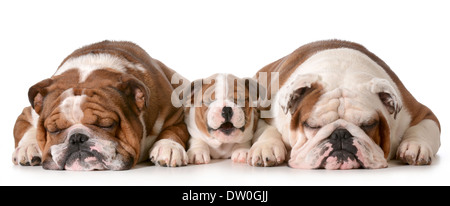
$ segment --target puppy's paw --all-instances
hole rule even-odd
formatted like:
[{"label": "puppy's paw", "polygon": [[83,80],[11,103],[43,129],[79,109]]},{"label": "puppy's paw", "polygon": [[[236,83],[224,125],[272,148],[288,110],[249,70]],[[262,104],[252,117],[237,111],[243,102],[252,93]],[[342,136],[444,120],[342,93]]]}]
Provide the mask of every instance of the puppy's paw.
[{"label": "puppy's paw", "polygon": [[249,150],[248,148],[241,148],[233,151],[231,158],[234,163],[246,163],[247,161],[247,157]]},{"label": "puppy's paw", "polygon": [[19,144],[19,146],[14,151],[12,156],[12,160],[15,165],[19,164],[23,166],[36,166],[41,165],[42,156],[39,148],[37,144],[33,142],[31,143],[24,142],[24,144]]},{"label": "puppy's paw", "polygon": [[426,143],[422,143],[415,141],[403,141],[399,146],[397,152],[397,159],[401,160],[401,161],[410,165],[430,165],[432,161],[432,150]]},{"label": "puppy's paw", "polygon": [[285,147],[283,143],[281,142],[267,141],[263,141],[265,142],[256,142],[251,148],[248,154],[247,161],[248,164],[252,166],[263,166],[267,167],[274,166],[278,165],[284,162],[287,152]]},{"label": "puppy's paw", "polygon": [[173,167],[183,166],[187,165],[188,159],[185,149],[178,143],[174,141],[166,139],[162,139],[162,140],[157,141],[153,146],[150,151],[150,160],[155,164],[157,164],[161,166],[168,167],[166,166]]},{"label": "puppy's paw", "polygon": [[194,148],[190,148],[187,152],[188,157],[189,159],[189,163],[192,164],[208,164],[210,161],[210,154],[208,150],[204,148],[200,147],[196,147]]}]

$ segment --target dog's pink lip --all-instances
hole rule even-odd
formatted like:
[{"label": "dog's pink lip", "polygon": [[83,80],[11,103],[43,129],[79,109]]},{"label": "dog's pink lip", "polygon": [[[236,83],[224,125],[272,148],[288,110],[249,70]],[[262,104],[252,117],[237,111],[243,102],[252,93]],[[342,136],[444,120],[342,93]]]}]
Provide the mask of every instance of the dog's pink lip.
[{"label": "dog's pink lip", "polygon": [[89,163],[93,164],[96,162],[101,162],[102,158],[90,151],[83,150],[73,151],[72,153],[67,155],[64,165],[65,170],[83,170],[87,169],[83,166],[87,163]]},{"label": "dog's pink lip", "polygon": [[361,161],[358,157],[358,155],[348,151],[344,150],[335,150],[337,151],[332,151],[329,155],[324,158],[321,165],[321,168],[330,169],[351,169],[364,168],[364,166]]}]

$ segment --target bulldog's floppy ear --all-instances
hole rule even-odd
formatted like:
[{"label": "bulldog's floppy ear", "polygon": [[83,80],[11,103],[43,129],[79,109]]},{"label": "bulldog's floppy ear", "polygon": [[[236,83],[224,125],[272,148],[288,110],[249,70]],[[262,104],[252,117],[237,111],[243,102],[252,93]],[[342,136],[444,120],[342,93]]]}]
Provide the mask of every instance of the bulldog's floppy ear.
[{"label": "bulldog's floppy ear", "polygon": [[47,87],[51,85],[53,82],[54,81],[50,78],[43,80],[29,88],[28,95],[29,101],[32,107],[35,111],[36,113],[40,115],[43,105],[43,101],[44,99],[47,94]]},{"label": "bulldog's floppy ear", "polygon": [[311,90],[311,85],[321,79],[319,75],[313,74],[302,74],[304,75],[299,75],[288,85],[280,92],[280,96],[279,103],[285,114],[289,112],[292,114],[295,112],[299,104],[303,99]]},{"label": "bulldog's floppy ear", "polygon": [[394,119],[395,119],[397,115],[401,110],[403,105],[402,102],[401,97],[392,86],[389,82],[388,80],[379,78],[373,78],[369,83],[369,90],[373,93],[378,95],[381,101],[386,108],[389,113],[394,115]]},{"label": "bulldog's floppy ear", "polygon": [[130,75],[122,75],[117,86],[118,89],[125,93],[125,95],[131,98],[139,111],[141,111],[148,107],[150,97],[150,93],[149,90],[145,84],[136,78]]}]

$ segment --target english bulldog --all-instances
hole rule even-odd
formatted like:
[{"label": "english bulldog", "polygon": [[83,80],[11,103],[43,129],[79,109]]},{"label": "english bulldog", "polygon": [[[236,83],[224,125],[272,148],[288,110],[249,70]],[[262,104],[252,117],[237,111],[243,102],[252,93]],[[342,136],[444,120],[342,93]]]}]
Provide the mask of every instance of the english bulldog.
[{"label": "english bulldog", "polygon": [[267,91],[274,91],[267,97],[272,101],[271,105],[261,112],[261,116],[281,133],[281,138],[273,137],[264,146],[285,143],[290,152],[289,167],[313,169],[319,168],[332,169],[374,168],[385,168],[389,159],[397,158],[410,165],[429,165],[440,147],[440,123],[431,110],[417,101],[406,88],[386,63],[362,46],[351,42],[335,40],[311,42],[299,48],[290,54],[262,68],[256,75],[259,83],[269,82]]},{"label": "english bulldog", "polygon": [[259,118],[257,107],[257,82],[250,78],[246,79],[242,79],[230,74],[216,74],[207,78],[196,80],[191,83],[190,91],[186,90],[188,96],[187,100],[190,104],[185,107],[185,121],[191,136],[187,153],[189,159],[189,163],[198,164],[204,164],[209,163],[211,158],[216,159],[231,158],[233,162],[246,163],[248,151],[251,146],[258,123]]},{"label": "english bulldog", "polygon": [[30,88],[28,94],[31,107],[26,107],[18,118],[14,127],[15,149],[13,156],[13,163],[23,165],[42,165],[44,169],[61,170],[123,170],[130,169],[139,162],[149,159],[154,163],[164,166],[179,166],[187,164],[187,155],[184,148],[189,136],[184,120],[183,108],[176,108],[169,104],[171,92],[179,86],[169,83],[172,76],[182,77],[159,61],[150,57],[144,50],[134,43],[118,41],[104,41],[80,48],[65,58],[53,76],[38,83]]}]

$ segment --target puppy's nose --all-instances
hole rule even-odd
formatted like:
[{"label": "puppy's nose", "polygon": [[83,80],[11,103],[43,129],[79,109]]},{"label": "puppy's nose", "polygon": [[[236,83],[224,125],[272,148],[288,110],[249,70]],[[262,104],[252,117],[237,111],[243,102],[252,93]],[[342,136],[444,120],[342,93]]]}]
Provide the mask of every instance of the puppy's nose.
[{"label": "puppy's nose", "polygon": [[348,130],[344,129],[338,129],[336,130],[331,134],[329,138],[332,140],[345,140],[353,137],[351,133]]},{"label": "puppy's nose", "polygon": [[81,144],[87,141],[90,138],[86,135],[81,133],[75,133],[71,135],[69,139],[70,144]]},{"label": "puppy's nose", "polygon": [[231,107],[223,107],[222,112],[222,117],[224,117],[226,122],[230,121],[230,119],[231,119],[233,115],[233,111]]}]

